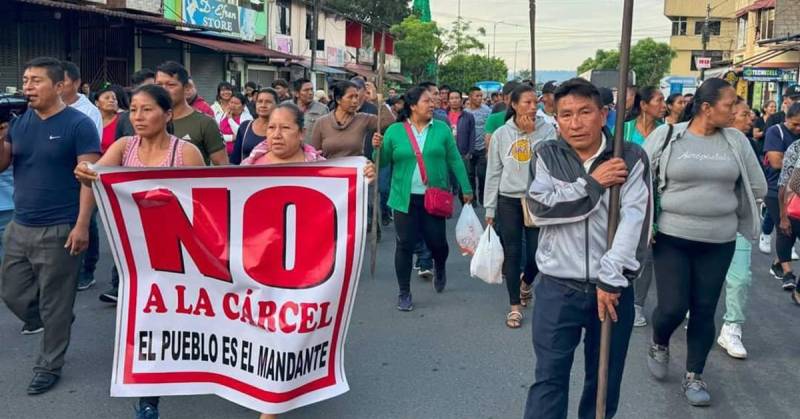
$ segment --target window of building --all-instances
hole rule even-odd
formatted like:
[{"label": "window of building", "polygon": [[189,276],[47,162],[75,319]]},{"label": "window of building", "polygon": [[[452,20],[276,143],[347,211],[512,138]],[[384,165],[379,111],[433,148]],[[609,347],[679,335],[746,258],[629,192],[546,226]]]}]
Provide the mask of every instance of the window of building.
[{"label": "window of building", "polygon": [[311,41],[314,37],[313,15],[311,12],[307,12],[306,15],[306,39]]},{"label": "window of building", "polygon": [[279,22],[278,23],[278,33],[282,35],[291,35],[291,0],[277,0],[277,13]]},{"label": "window of building", "polygon": [[747,33],[748,25],[747,14],[738,19],[737,26],[737,49],[741,49],[746,47],[747,43]]},{"label": "window of building", "polygon": [[700,71],[696,66],[695,57],[710,57],[711,59],[712,67],[716,63],[723,60],[723,52],[716,50],[712,50],[704,52],[700,50],[692,51],[691,61],[691,65],[690,69],[693,71]]},{"label": "window of building", "polygon": [[687,29],[687,17],[671,17],[672,23],[672,36],[682,36],[686,35]]},{"label": "window of building", "polygon": [[758,17],[759,21],[757,31],[758,31],[757,38],[758,40],[767,39],[773,38],[774,34],[775,9],[764,9],[759,11]]},{"label": "window of building", "polygon": [[[721,22],[719,21],[710,20],[708,24],[709,30],[709,36],[719,36],[721,31]],[[705,22],[706,21],[703,20],[695,22],[695,26],[694,35],[702,35]]]}]

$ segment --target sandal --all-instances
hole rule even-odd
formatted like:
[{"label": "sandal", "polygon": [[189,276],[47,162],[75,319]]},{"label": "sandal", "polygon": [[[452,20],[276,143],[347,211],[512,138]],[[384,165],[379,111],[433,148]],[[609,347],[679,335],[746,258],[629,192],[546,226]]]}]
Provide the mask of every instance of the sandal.
[{"label": "sandal", "polygon": [[531,299],[532,301],[532,285],[528,285],[522,280],[520,287],[520,300],[522,307],[526,307]]},{"label": "sandal", "polygon": [[799,290],[796,288],[792,293],[792,298],[795,303],[795,304],[800,305],[800,290]]},{"label": "sandal", "polygon": [[514,329],[520,328],[522,323],[523,315],[520,311],[516,311],[512,310],[507,315],[506,319],[506,323],[507,327]]}]

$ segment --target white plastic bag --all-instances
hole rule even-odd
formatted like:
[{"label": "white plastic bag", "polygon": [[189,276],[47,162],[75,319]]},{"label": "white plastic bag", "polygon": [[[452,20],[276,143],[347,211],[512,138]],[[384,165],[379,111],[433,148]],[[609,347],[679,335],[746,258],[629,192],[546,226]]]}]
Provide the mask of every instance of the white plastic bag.
[{"label": "white plastic bag", "polygon": [[476,277],[489,284],[502,284],[503,279],[502,274],[502,267],[504,259],[504,252],[498,236],[491,225],[486,228],[481,238],[476,251],[471,261],[470,268],[471,276]]},{"label": "white plastic bag", "polygon": [[461,213],[456,225],[456,240],[463,256],[472,255],[474,254],[483,233],[483,227],[472,206],[468,204],[463,206]]}]

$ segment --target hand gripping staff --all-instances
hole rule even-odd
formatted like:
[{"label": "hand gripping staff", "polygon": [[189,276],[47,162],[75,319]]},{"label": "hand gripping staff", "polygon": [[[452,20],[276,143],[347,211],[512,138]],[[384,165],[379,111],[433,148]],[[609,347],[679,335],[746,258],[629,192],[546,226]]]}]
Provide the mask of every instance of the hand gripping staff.
[{"label": "hand gripping staff", "polygon": [[[628,85],[630,58],[633,6],[634,0],[624,0],[620,56],[618,94],[616,111],[618,116],[624,115],[626,108],[626,89]],[[606,403],[608,384],[608,371],[612,322],[607,312],[602,324],[598,371],[598,381],[596,405],[596,419],[605,419]],[[608,231],[608,247],[612,245],[619,223],[621,196],[621,185],[615,185],[610,189]],[[623,149],[624,117],[618,117],[616,121],[613,149],[613,157],[618,158],[622,157]]]}]

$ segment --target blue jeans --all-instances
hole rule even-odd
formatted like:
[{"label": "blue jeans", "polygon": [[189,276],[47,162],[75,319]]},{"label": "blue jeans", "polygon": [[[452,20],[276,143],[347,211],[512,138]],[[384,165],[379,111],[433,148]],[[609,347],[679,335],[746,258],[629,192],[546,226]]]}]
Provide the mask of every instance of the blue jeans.
[{"label": "blue jeans", "polygon": [[762,225],[762,233],[765,235],[771,235],[774,230],[775,225],[772,218],[769,213],[769,211],[765,209],[764,211],[764,215]]},{"label": "blue jeans", "polygon": [[[536,356],[535,383],[530,387],[524,415],[524,419],[567,419],[570,373],[575,352],[584,334],[585,379],[578,414],[579,419],[591,419],[595,418],[598,367],[601,323],[598,318],[596,293],[575,290],[560,284],[544,276],[535,287],[535,302],[532,323],[534,352]],[[612,326],[608,379],[606,418],[612,418],[617,412],[624,366],[634,320],[633,289],[629,286],[622,291],[617,308],[618,322]]]},{"label": "blue jeans", "polygon": [[433,269],[433,264],[432,253],[428,248],[425,242],[421,232],[420,231],[418,240],[414,250],[414,254],[417,257],[416,266],[420,268],[420,270],[429,270]]}]

